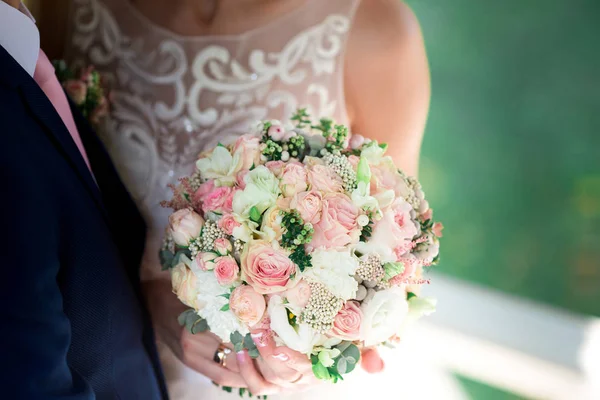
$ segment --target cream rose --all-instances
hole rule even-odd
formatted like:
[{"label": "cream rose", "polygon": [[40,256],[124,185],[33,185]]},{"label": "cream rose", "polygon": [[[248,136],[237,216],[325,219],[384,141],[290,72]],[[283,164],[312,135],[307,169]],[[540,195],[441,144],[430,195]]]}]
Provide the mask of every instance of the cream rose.
[{"label": "cream rose", "polygon": [[176,244],[186,247],[189,245],[190,240],[198,237],[204,224],[204,219],[190,208],[186,208],[177,211],[170,215],[169,220],[170,232],[172,237]]},{"label": "cream rose", "polygon": [[265,312],[266,304],[264,296],[256,292],[251,286],[246,285],[242,285],[234,289],[229,300],[230,308],[240,321],[252,327],[261,321]]},{"label": "cream rose", "polygon": [[301,192],[296,194],[292,199],[290,206],[293,209],[297,210],[304,221],[314,224],[319,222],[321,218],[322,202],[322,196],[320,192],[316,191],[309,191],[307,192]]},{"label": "cream rose", "polygon": [[275,249],[269,242],[257,240],[250,243],[246,248],[241,258],[242,262],[242,278],[247,282],[254,287],[257,292],[263,294],[281,292],[295,285],[292,276],[298,273],[296,264],[290,260],[287,253],[280,249]]},{"label": "cream rose", "polygon": [[181,302],[192,308],[197,310],[199,307],[197,300],[198,293],[197,280],[195,275],[184,263],[180,263],[171,269],[171,277],[172,289]]},{"label": "cream rose", "polygon": [[365,341],[365,346],[367,347],[379,344],[387,340],[394,335],[398,333],[408,313],[409,309],[405,291],[401,288],[396,287],[376,292],[372,299],[362,304],[361,308],[363,315],[363,320],[360,332],[360,338]]},{"label": "cream rose", "polygon": [[241,169],[247,170],[254,166],[259,165],[261,153],[260,148],[260,139],[253,135],[241,135],[236,141],[233,147],[233,154],[239,154],[241,161]]}]

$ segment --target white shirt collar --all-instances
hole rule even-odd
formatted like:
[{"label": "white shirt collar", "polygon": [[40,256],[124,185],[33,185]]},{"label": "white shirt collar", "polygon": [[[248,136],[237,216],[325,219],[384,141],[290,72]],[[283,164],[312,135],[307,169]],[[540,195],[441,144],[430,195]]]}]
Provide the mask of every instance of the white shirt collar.
[{"label": "white shirt collar", "polygon": [[0,44],[21,66],[21,67],[33,77],[40,49],[40,43],[39,32],[34,20],[29,11],[22,3],[19,10],[11,6],[0,0]]}]

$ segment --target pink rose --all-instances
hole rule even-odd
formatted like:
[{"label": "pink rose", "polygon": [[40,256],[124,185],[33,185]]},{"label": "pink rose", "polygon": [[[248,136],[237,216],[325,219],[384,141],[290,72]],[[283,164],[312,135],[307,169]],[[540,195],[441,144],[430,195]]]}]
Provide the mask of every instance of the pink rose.
[{"label": "pink rose", "polygon": [[245,179],[246,175],[249,173],[249,170],[245,169],[240,171],[236,174],[236,186],[241,190],[245,189],[246,185]]},{"label": "pink rose", "polygon": [[219,238],[214,241],[214,246],[215,250],[219,255],[223,256],[227,255],[232,252],[232,245],[230,240],[226,238]]},{"label": "pink rose", "polygon": [[78,80],[67,80],[63,85],[67,93],[72,100],[75,104],[79,105],[83,104],[86,98],[87,94],[87,86],[82,81]]},{"label": "pink rose", "polygon": [[241,223],[237,221],[233,215],[234,214],[225,214],[219,219],[218,223],[218,227],[224,232],[228,235],[232,235],[235,228],[240,227]]},{"label": "pink rose", "polygon": [[265,168],[266,166],[276,177],[281,178],[282,173],[286,163],[278,160],[279,161],[270,161],[265,164]]},{"label": "pink rose", "polygon": [[350,139],[349,146],[353,149],[358,149],[364,144],[365,140],[365,139],[362,135],[354,134],[353,134]]},{"label": "pink rose", "polygon": [[175,212],[169,216],[169,227],[171,235],[175,243],[181,246],[187,247],[189,245],[189,241],[198,237],[204,224],[204,219],[190,208],[185,208]]},{"label": "pink rose", "polygon": [[273,125],[268,129],[267,134],[272,140],[276,141],[280,141],[284,138],[285,134],[285,131],[283,127],[279,125]]},{"label": "pink rose", "polygon": [[305,280],[301,280],[294,287],[290,289],[285,292],[285,296],[291,305],[300,309],[304,308],[307,305],[311,295],[311,288],[309,284]]},{"label": "pink rose", "polygon": [[295,195],[296,193],[304,191],[307,189],[307,174],[303,164],[295,162],[291,162],[286,164],[283,170],[281,180],[281,186],[282,192],[285,197],[290,197]]},{"label": "pink rose", "polygon": [[237,316],[239,320],[251,327],[262,321],[265,314],[266,304],[264,296],[256,292],[251,286],[245,285],[241,285],[234,289],[231,294],[229,303],[231,311]]},{"label": "pink rose", "polygon": [[237,262],[233,257],[229,256],[223,256],[215,259],[215,263],[214,272],[217,280],[219,284],[225,286],[229,286],[238,280],[239,268]]},{"label": "pink rose", "polygon": [[397,168],[390,159],[385,159],[380,165],[370,165],[372,175],[371,184],[371,195],[375,195],[388,190],[394,190],[396,197],[401,197],[406,198],[412,191],[407,184],[406,180],[398,173]]},{"label": "pink rose", "polygon": [[308,169],[308,180],[311,186],[311,189],[326,192],[343,192],[343,182],[341,177],[329,167],[324,165],[314,165]]},{"label": "pink rose", "polygon": [[321,217],[322,201],[322,196],[320,192],[316,191],[310,191],[306,192],[301,192],[296,194],[292,199],[290,206],[293,209],[297,210],[304,221],[312,223],[313,225],[319,222]]},{"label": "pink rose", "polygon": [[252,241],[242,256],[242,273],[243,278],[248,284],[252,285],[257,292],[263,294],[282,292],[296,283],[292,280],[292,275],[297,274],[297,267],[289,258],[285,252],[279,249],[274,249],[271,244],[265,241]]},{"label": "pink rose", "polygon": [[[200,198],[202,205],[202,209],[205,213],[210,211],[218,213],[224,213],[232,211],[232,205],[233,197],[235,190],[234,188],[226,186],[220,186],[222,187],[217,187]],[[201,188],[197,189],[200,190]]]},{"label": "pink rose", "polygon": [[408,203],[401,199],[397,199],[393,205],[392,203],[392,207],[394,214],[394,220],[400,229],[401,234],[403,238],[409,240],[413,238],[418,232],[417,227],[411,217],[412,206]]},{"label": "pink rose", "polygon": [[253,166],[258,166],[260,161],[261,152],[259,146],[260,148],[260,140],[258,137],[251,135],[241,135],[236,141],[233,147],[233,152],[240,154],[242,162],[242,168],[247,170]]},{"label": "pink rose", "polygon": [[344,305],[335,318],[333,327],[330,333],[333,336],[345,340],[353,341],[359,339],[361,323],[362,323],[363,315],[358,302],[354,301],[347,301]]},{"label": "pink rose", "polygon": [[195,260],[198,266],[201,270],[206,271],[213,270],[215,267],[215,261],[219,254],[212,252],[201,252],[196,255]]},{"label": "pink rose", "polygon": [[346,246],[350,244],[358,242],[360,235],[360,230],[358,226],[357,221],[359,210],[353,203],[349,197],[341,193],[329,193],[323,196],[322,211],[320,221],[314,225],[314,231],[312,240],[308,245],[309,249],[323,248],[333,248]]}]

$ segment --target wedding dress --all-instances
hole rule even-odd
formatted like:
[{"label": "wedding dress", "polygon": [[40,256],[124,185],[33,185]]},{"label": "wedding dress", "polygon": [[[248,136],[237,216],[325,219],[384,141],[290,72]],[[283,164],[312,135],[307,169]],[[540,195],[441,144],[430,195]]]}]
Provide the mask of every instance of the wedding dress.
[{"label": "wedding dress", "polygon": [[[360,0],[307,0],[302,6],[264,25],[239,35],[183,37],[154,24],[132,6],[128,0],[73,0],[71,12],[71,32],[67,49],[67,60],[76,66],[94,65],[108,81],[111,91],[111,117],[99,132],[123,179],[146,219],[149,229],[142,271],[144,279],[161,273],[158,260],[158,251],[170,211],[162,208],[159,203],[172,195],[167,185],[192,172],[198,154],[220,142],[225,143],[248,131],[251,122],[267,118],[286,121],[298,107],[307,107],[312,117],[329,116],[341,123],[347,123],[343,88],[344,51],[353,15]],[[291,399],[328,398],[360,399],[378,392],[381,398],[462,398],[450,396],[453,389],[446,389],[444,397],[427,397],[410,375],[428,373],[428,383],[432,378],[432,371],[414,371],[415,361],[399,363],[390,361],[385,373],[375,377],[360,373],[341,385],[320,387],[314,391],[285,397]],[[164,347],[160,353],[173,400],[202,400],[231,399],[236,397],[217,388],[205,377],[185,367]],[[409,360],[415,356],[390,355]],[[416,391],[405,389],[410,383]]]}]

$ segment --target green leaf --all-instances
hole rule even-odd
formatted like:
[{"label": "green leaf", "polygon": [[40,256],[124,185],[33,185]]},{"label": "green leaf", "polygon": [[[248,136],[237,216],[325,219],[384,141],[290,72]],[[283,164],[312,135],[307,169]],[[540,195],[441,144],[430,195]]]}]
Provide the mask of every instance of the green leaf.
[{"label": "green leaf", "polygon": [[227,304],[226,304],[222,307],[221,307],[220,311],[229,311],[230,307],[228,302]]},{"label": "green leaf", "polygon": [[347,362],[345,358],[341,357],[337,360],[336,365],[337,371],[338,371],[341,376],[347,372]]},{"label": "green leaf", "polygon": [[243,397],[246,392],[246,389],[244,388],[239,388],[239,396],[242,397]]},{"label": "green leaf", "polygon": [[219,297],[223,297],[227,299],[230,299],[231,293],[225,293],[218,296]]},{"label": "green leaf", "polygon": [[407,300],[409,300],[414,297],[418,297],[417,296],[416,294],[412,292],[408,292],[407,295]]},{"label": "green leaf", "polygon": [[254,222],[259,223],[261,218],[261,214],[256,206],[254,206],[250,209],[249,214],[249,218]]},{"label": "green leaf", "polygon": [[171,261],[171,268],[175,267],[181,262],[181,258],[184,256],[188,258],[188,260],[191,256],[191,252],[187,249],[181,249],[176,252],[172,260]]},{"label": "green leaf", "polygon": [[248,354],[251,358],[256,359],[260,356],[258,349],[254,348],[256,349],[248,350]]},{"label": "green leaf", "polygon": [[190,330],[191,333],[194,334],[207,331],[209,328],[207,321],[204,319],[200,318],[193,324]]},{"label": "green leaf", "polygon": [[232,333],[231,332],[230,339],[231,343],[234,345],[234,349],[236,353],[241,351],[245,349],[244,348],[243,342],[244,338],[238,331]]},{"label": "green leaf", "polygon": [[379,147],[385,151],[387,150],[388,146],[388,144],[386,143],[381,143],[380,142]]},{"label": "green leaf", "polygon": [[360,359],[360,351],[356,345],[350,344],[347,348],[343,350],[338,359],[338,364],[340,359],[344,359],[346,363],[345,373],[349,373],[352,372]]},{"label": "green leaf", "polygon": [[330,380],[331,376],[327,368],[322,365],[322,364],[318,363],[317,364],[313,364],[312,369],[313,372],[316,378],[323,380]]},{"label": "green leaf", "polygon": [[357,183],[363,183],[367,185],[370,183],[371,179],[371,172],[369,164],[366,158],[367,157],[361,157],[358,164],[357,171]]},{"label": "green leaf", "polygon": [[180,314],[178,317],[178,322],[180,326],[185,326],[187,320],[190,315],[193,316],[197,316],[196,312],[192,309],[188,309]]},{"label": "green leaf", "polygon": [[162,268],[162,270],[167,270],[171,268],[172,268],[172,262],[174,258],[175,254],[172,252],[168,250],[161,250],[159,253],[159,257]]}]

